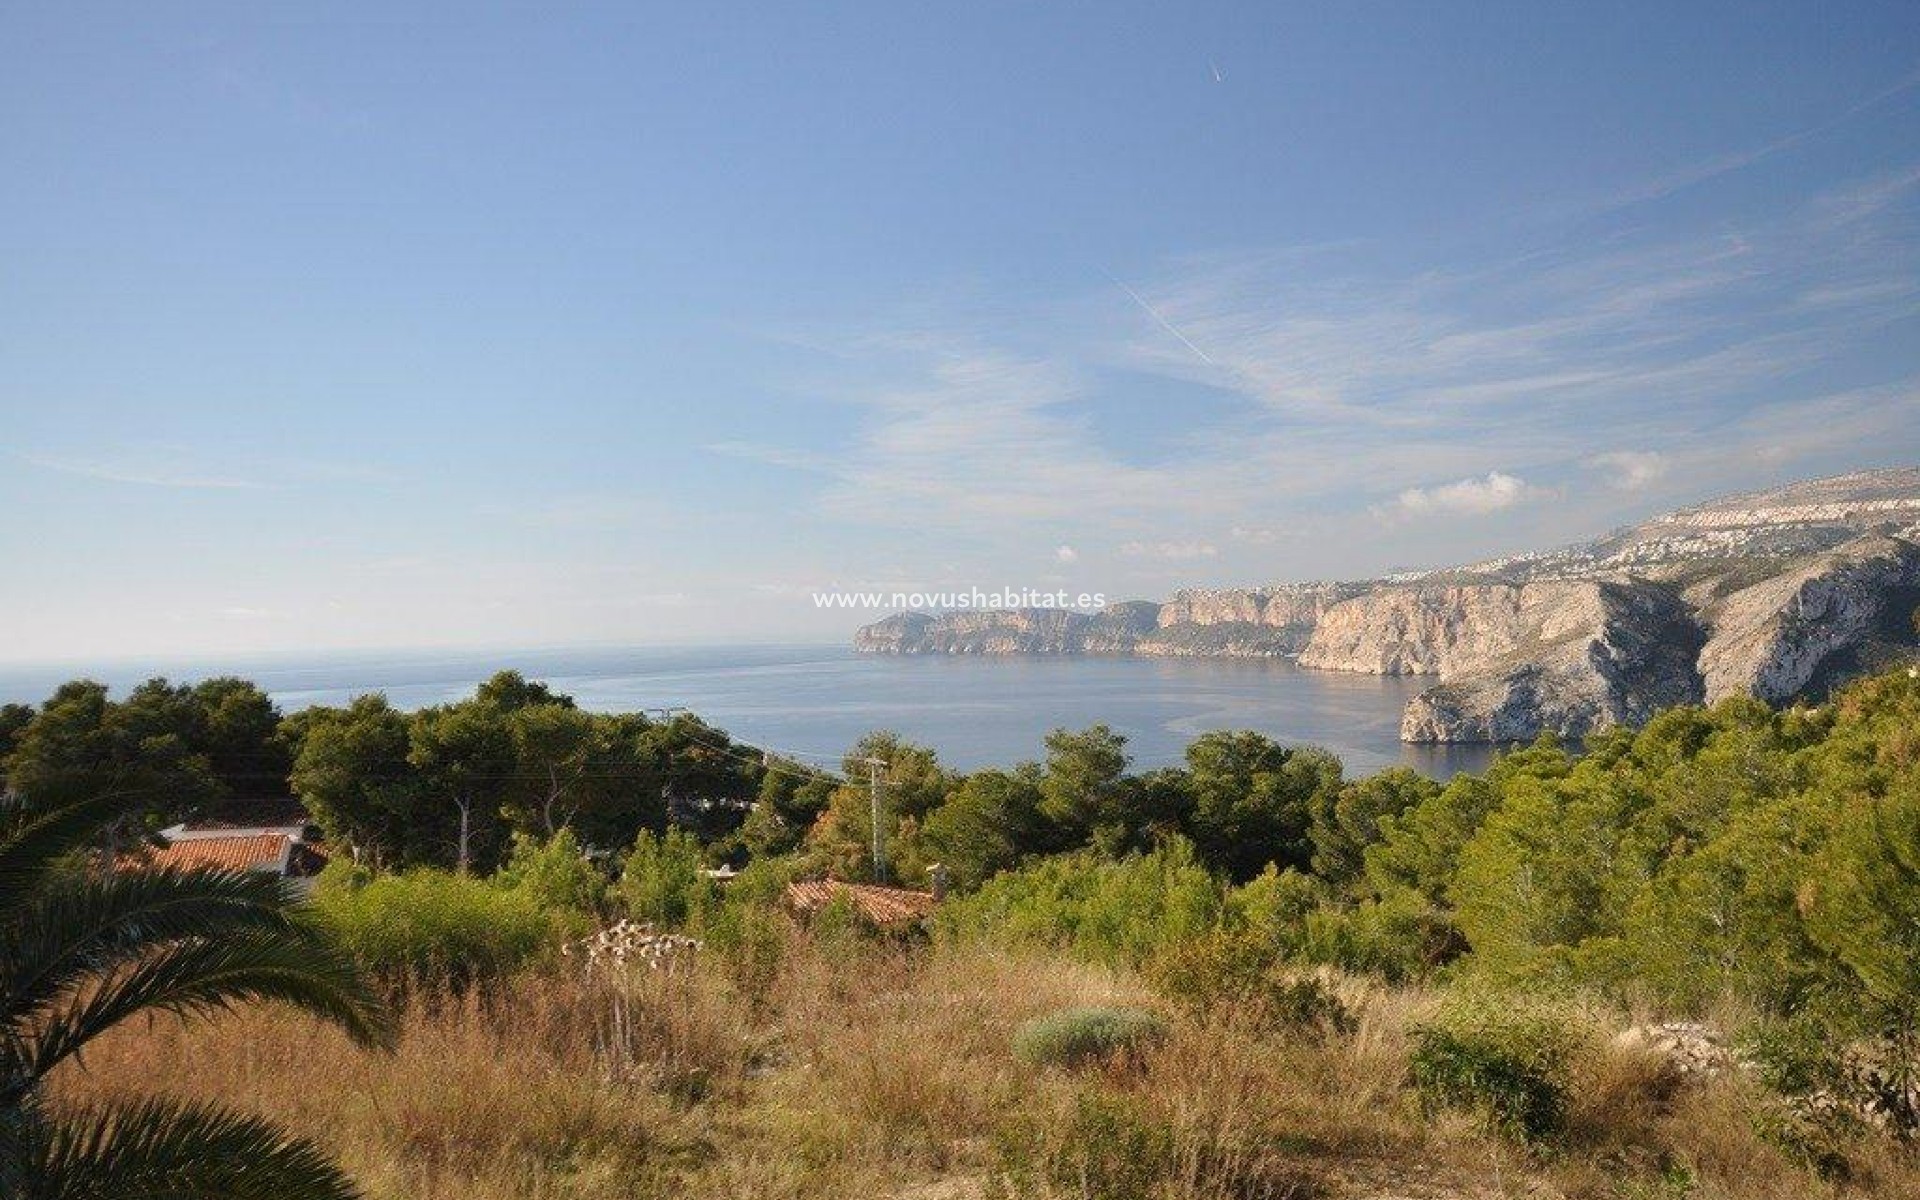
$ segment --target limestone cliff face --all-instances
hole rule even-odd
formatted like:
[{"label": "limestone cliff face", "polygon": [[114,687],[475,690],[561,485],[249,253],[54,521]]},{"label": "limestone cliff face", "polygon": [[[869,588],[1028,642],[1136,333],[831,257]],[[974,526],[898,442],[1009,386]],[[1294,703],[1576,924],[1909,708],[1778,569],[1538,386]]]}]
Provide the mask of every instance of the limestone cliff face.
[{"label": "limestone cliff face", "polygon": [[1295,656],[1306,646],[1323,614],[1331,607],[1366,590],[1367,584],[1297,584],[1265,589],[1182,590],[1158,610],[1157,631],[1135,648],[1138,653],[1160,655]]},{"label": "limestone cliff face", "polygon": [[1278,628],[1314,628],[1329,608],[1372,589],[1371,583],[1333,583],[1329,584],[1312,584],[1278,588],[1268,592],[1261,616],[1261,623]]},{"label": "limestone cliff face", "polygon": [[1156,622],[1159,627],[1170,627],[1179,625],[1256,624],[1260,622],[1265,606],[1265,594],[1252,589],[1223,589],[1219,590],[1183,590],[1175,593],[1171,600],[1160,606]]},{"label": "limestone cliff face", "polygon": [[1898,636],[1897,622],[1909,615],[1914,591],[1920,588],[1920,550],[1904,539],[1869,535],[1794,569],[1731,593],[1709,609],[1712,632],[1698,660],[1708,701],[1745,693],[1776,704],[1793,698],[1814,679],[1831,656],[1855,646],[1885,626],[1889,635]]},{"label": "limestone cliff face", "polygon": [[1638,580],[1569,585],[1563,603],[1552,602],[1544,591],[1519,607],[1533,619],[1516,628],[1514,644],[1487,661],[1464,664],[1455,677],[1411,700],[1402,717],[1401,740],[1413,742],[1499,742],[1528,740],[1547,730],[1575,739],[1619,723],[1638,724],[1665,706],[1700,701],[1703,692],[1694,665],[1703,636],[1681,594],[1670,587]]},{"label": "limestone cliff face", "polygon": [[1261,625],[1275,628],[1312,627],[1327,607],[1367,590],[1367,584],[1298,584],[1267,589],[1240,589],[1182,590],[1160,608],[1158,624],[1163,628],[1185,625],[1207,626],[1229,624]]},{"label": "limestone cliff face", "polygon": [[1603,619],[1598,583],[1584,581],[1555,581],[1525,584],[1421,585],[1383,587],[1327,609],[1298,661],[1305,667],[1376,674],[1449,675],[1490,667],[1523,646],[1552,644],[1598,626]]},{"label": "limestone cliff face", "polygon": [[1181,591],[1166,602],[1132,601],[1092,615],[1043,610],[896,615],[858,631],[855,647],[875,653],[1078,654],[1292,658],[1311,669],[1436,677],[1438,685],[1409,703],[1401,725],[1406,741],[1522,741],[1548,729],[1574,738],[1620,723],[1637,723],[1666,705],[1748,694],[1775,704],[1819,691],[1891,653],[1908,653],[1916,640],[1909,618],[1920,596],[1920,468],[1818,479],[1683,510],[1581,546],[1374,581]]}]

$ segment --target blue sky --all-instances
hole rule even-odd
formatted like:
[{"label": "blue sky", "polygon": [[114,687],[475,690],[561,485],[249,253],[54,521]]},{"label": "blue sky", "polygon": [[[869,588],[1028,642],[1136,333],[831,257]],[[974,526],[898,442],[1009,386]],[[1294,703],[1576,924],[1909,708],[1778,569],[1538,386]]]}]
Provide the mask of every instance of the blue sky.
[{"label": "blue sky", "polygon": [[0,659],[352,647],[840,638],[859,618],[814,609],[814,589],[1048,586],[1147,597],[1178,587],[1365,575],[1570,541],[1702,497],[1796,477],[1920,461],[1920,5],[1891,4],[918,4],[375,5],[5,5],[0,13],[0,452]]}]

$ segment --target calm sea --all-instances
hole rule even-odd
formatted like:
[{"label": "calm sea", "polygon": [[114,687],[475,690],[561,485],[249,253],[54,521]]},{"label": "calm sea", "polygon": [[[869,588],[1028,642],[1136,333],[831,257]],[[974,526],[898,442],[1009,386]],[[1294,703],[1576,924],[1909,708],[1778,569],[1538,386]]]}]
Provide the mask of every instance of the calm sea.
[{"label": "calm sea", "polygon": [[1137,768],[1175,764],[1192,738],[1215,729],[1255,729],[1287,744],[1316,744],[1339,754],[1351,775],[1402,764],[1441,778],[1485,766],[1490,752],[1480,747],[1411,747],[1396,739],[1401,707],[1428,682],[1302,670],[1282,662],[1129,658],[869,657],[830,644],[714,648],[585,649],[487,653],[349,654],[174,662],[154,661],[0,668],[0,700],[40,701],[59,682],[82,674],[120,689],[158,673],[180,682],[231,673],[258,681],[288,711],[375,691],[408,708],[461,698],[495,670],[511,667],[554,686],[590,709],[686,708],[751,744],[810,754],[839,755],[865,732],[885,728],[938,750],[944,762],[962,768],[1008,765],[1040,756],[1046,731],[1104,723],[1127,735]]}]

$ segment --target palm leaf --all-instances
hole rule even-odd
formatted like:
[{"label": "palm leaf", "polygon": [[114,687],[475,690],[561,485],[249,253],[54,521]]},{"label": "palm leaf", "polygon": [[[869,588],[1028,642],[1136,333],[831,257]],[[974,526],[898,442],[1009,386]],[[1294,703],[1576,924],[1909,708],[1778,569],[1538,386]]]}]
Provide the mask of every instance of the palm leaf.
[{"label": "palm leaf", "polygon": [[149,951],[154,945],[189,938],[212,939],[293,929],[297,896],[292,885],[278,877],[257,873],[168,870],[49,880],[15,915],[10,927],[0,930],[0,1025],[18,1029],[40,1008],[91,974]]},{"label": "palm leaf", "polygon": [[15,1100],[0,1103],[0,1197],[17,1198],[31,1195],[29,1185],[38,1179],[41,1153],[45,1140],[45,1128],[42,1118],[42,1107],[37,1097],[29,1095]]},{"label": "palm leaf", "polygon": [[82,847],[96,830],[128,812],[142,790],[125,789],[68,802],[0,795],[0,1195],[10,1200],[344,1200],[358,1193],[318,1147],[259,1120],[211,1108],[157,1101],[88,1108],[50,1115],[40,1084],[48,1072],[114,1025],[146,1010],[191,1016],[258,999],[290,1003],[340,1026],[364,1045],[391,1046],[392,1021],[348,957],[298,912],[290,884],[270,876],[230,872],[143,872],[103,877],[63,877],[59,860]]},{"label": "palm leaf", "polygon": [[387,1009],[370,991],[353,961],[312,929],[297,926],[287,931],[238,935],[217,941],[192,940],[164,946],[134,962],[110,969],[99,980],[41,1013],[22,1042],[19,1068],[29,1079],[42,1079],[52,1068],[122,1020],[149,1009],[190,1016],[226,1010],[243,1001],[270,1000],[291,1004],[338,1025],[362,1045],[390,1047],[393,1033]]},{"label": "palm leaf", "polygon": [[38,1147],[26,1200],[356,1200],[360,1193],[319,1147],[264,1120],[209,1107],[149,1099],[131,1104],[94,1106],[51,1120]]},{"label": "palm leaf", "polygon": [[81,848],[95,832],[136,805],[140,789],[109,790],[51,808],[40,808],[22,796],[9,796],[0,802],[0,916],[14,912],[33,895],[35,888],[51,876],[59,859]]}]

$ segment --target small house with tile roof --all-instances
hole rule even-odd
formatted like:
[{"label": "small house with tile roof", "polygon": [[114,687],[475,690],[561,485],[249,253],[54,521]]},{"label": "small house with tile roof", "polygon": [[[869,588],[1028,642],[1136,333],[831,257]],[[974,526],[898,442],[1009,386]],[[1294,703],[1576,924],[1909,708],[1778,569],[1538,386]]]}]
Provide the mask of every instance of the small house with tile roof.
[{"label": "small house with tile roof", "polygon": [[[327,864],[328,857],[307,814],[296,805],[278,804],[253,808],[232,807],[161,830],[157,841],[117,855],[113,866],[116,871],[212,869],[273,874],[288,879],[311,879]],[[272,823],[245,823],[251,820]]]}]

